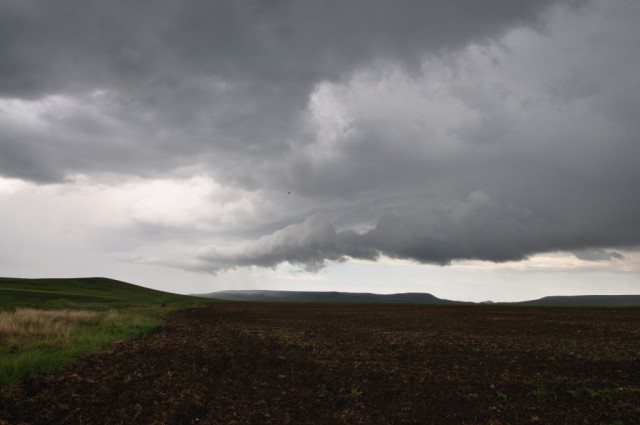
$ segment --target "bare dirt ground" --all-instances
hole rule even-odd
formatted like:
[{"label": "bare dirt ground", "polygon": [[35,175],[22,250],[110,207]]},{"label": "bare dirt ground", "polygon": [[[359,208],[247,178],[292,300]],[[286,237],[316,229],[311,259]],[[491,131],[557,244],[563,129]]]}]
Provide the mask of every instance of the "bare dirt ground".
[{"label": "bare dirt ground", "polygon": [[397,424],[459,423],[640,424],[640,309],[531,308],[498,306],[447,306],[223,303],[204,308],[178,311],[158,331],[136,340],[118,344],[109,350],[77,360],[62,373],[40,377],[8,391],[0,399],[0,423],[19,424]]}]

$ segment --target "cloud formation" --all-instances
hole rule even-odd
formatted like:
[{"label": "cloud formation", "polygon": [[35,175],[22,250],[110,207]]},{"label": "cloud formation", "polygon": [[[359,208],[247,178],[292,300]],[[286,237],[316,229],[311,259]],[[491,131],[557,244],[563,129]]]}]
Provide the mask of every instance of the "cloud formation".
[{"label": "cloud formation", "polygon": [[[174,1],[108,2],[23,0],[0,2],[0,175],[43,184],[73,184],[81,175],[97,181],[107,178],[159,181],[150,201],[139,200],[126,212],[130,233],[140,235],[143,261],[214,272],[241,266],[273,267],[286,262],[314,271],[333,261],[390,257],[444,265],[463,258],[498,262],[518,260],[539,252],[574,251],[588,259],[640,245],[640,199],[636,194],[639,181],[640,87],[637,22],[640,6],[632,0],[572,1],[376,1],[363,8],[361,1]],[[180,244],[185,253],[170,255],[153,249],[160,237]]]},{"label": "cloud formation", "polygon": [[227,177],[251,185],[260,176],[245,176],[236,169],[249,166],[271,172],[270,163],[287,154],[291,144],[311,143],[302,124],[304,109],[317,84],[349,77],[353,72],[383,60],[409,67],[419,67],[426,55],[452,51],[474,42],[496,37],[517,24],[537,25],[549,1],[520,4],[502,0],[480,7],[474,2],[401,2],[379,1],[365,7],[358,1],[325,2],[303,1],[256,2],[223,0],[192,3],[169,0],[136,2],[116,1],[106,3],[66,0],[55,4],[45,1],[2,1],[0,19],[0,96],[3,110],[22,111],[22,117],[5,117],[0,152],[2,175],[43,182],[60,181],[70,174],[103,171],[134,174],[165,173],[188,163],[205,162]]}]

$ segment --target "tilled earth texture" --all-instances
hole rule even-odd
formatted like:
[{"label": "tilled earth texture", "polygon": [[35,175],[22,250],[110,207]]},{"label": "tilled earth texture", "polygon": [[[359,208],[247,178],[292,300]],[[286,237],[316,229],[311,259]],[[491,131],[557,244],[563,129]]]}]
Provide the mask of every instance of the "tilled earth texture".
[{"label": "tilled earth texture", "polygon": [[533,308],[496,306],[460,306],[222,303],[208,307],[177,312],[160,329],[137,340],[117,344],[108,350],[78,360],[60,374],[43,376],[6,391],[0,399],[0,423],[19,424],[477,424],[640,424],[640,309]]}]

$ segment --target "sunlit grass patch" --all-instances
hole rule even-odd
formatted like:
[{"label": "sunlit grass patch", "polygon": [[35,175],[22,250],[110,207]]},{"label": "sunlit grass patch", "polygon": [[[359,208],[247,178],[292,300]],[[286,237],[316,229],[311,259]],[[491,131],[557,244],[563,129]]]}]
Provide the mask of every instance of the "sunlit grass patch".
[{"label": "sunlit grass patch", "polygon": [[0,312],[0,336],[4,339],[10,341],[19,338],[26,338],[38,336],[68,337],[71,331],[79,325],[79,324],[97,322],[99,318],[98,312],[86,311],[62,310],[40,310],[28,308],[18,309],[12,312]]}]

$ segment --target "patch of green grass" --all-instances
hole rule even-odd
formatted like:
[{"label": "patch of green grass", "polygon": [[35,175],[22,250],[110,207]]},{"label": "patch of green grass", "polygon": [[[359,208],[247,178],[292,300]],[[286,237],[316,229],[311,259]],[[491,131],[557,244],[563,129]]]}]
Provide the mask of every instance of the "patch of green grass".
[{"label": "patch of green grass", "polygon": [[[161,324],[166,314],[177,309],[200,306],[214,301],[200,298],[171,294],[104,278],[66,279],[22,279],[0,278],[0,316],[4,321],[4,326],[0,326],[0,388],[18,384],[28,378],[40,373],[57,370],[73,358],[102,349],[115,342],[130,339],[149,331]],[[91,320],[78,320],[66,324],[64,328],[53,326],[62,317],[78,317],[78,312],[84,312]],[[25,314],[31,317],[24,320]]]},{"label": "patch of green grass", "polygon": [[317,395],[319,398],[323,398],[331,395],[331,393],[328,388],[326,384],[320,384],[317,388]]},{"label": "patch of green grass", "polygon": [[540,397],[546,397],[553,394],[553,391],[547,388],[541,383],[536,383],[536,388],[533,392],[535,396]]},{"label": "patch of green grass", "polygon": [[354,398],[360,397],[363,393],[363,391],[356,387],[353,387],[350,392],[350,396]]},{"label": "patch of green grass", "polygon": [[20,335],[15,336],[3,335],[3,343],[0,347],[0,387],[14,385],[19,383],[27,378],[43,372],[56,370],[71,359],[78,356],[98,350],[116,341],[129,339],[153,328],[160,323],[160,318],[144,313],[132,311],[128,312],[107,311],[101,313],[95,321],[88,323],[82,323],[63,333],[46,334]]},{"label": "patch of green grass", "polygon": [[580,390],[578,389],[570,389],[566,391],[566,392],[574,398],[579,398],[580,396]]},{"label": "patch of green grass", "polygon": [[496,394],[499,399],[503,401],[506,401],[508,397],[509,396],[505,393],[501,391],[497,391]]}]

